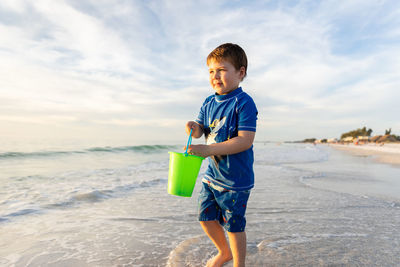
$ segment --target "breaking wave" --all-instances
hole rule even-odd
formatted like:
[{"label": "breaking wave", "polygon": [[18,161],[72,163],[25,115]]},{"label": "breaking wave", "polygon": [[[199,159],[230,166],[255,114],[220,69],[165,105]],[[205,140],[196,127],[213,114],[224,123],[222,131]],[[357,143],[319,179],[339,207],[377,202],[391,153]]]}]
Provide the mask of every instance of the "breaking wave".
[{"label": "breaking wave", "polygon": [[45,151],[23,152],[6,152],[0,153],[0,159],[18,159],[22,158],[43,157],[64,156],[78,154],[108,153],[130,152],[137,153],[143,153],[145,154],[156,153],[178,148],[180,146],[174,145],[140,145],[138,146],[130,146],[112,147],[108,146],[104,147],[94,147],[86,149],[71,151]]}]

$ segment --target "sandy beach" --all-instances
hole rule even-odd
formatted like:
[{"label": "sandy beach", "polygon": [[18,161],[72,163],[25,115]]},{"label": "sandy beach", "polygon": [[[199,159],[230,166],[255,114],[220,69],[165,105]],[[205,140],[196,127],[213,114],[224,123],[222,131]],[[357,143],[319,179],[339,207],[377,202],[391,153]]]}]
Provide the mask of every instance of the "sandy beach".
[{"label": "sandy beach", "polygon": [[354,155],[359,156],[363,156],[370,157],[377,162],[390,164],[400,166],[400,144],[367,144],[363,145],[345,144],[344,145],[340,144],[330,144],[331,147],[339,150],[346,151]]}]

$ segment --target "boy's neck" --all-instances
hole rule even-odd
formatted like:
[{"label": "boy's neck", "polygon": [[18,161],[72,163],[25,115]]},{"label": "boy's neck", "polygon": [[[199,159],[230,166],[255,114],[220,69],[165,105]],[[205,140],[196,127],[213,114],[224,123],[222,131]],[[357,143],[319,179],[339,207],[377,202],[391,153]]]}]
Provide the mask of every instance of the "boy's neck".
[{"label": "boy's neck", "polygon": [[237,95],[241,93],[243,88],[239,87],[234,90],[226,94],[220,95],[216,93],[215,92],[215,97],[217,101],[220,101],[228,99]]},{"label": "boy's neck", "polygon": [[[233,92],[239,88],[241,87],[239,86],[236,87],[236,88],[224,94],[221,94],[221,95],[227,95]],[[220,94],[216,93],[214,94],[219,95],[220,95]]]}]

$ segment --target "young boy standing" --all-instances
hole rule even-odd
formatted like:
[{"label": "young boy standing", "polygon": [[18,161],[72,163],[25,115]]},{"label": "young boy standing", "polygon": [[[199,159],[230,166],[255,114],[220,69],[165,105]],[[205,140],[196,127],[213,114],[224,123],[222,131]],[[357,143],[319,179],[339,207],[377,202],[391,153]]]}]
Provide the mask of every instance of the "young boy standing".
[{"label": "young boy standing", "polygon": [[[198,118],[194,121],[187,122],[186,129],[187,134],[192,128],[193,138],[199,138],[205,133],[206,145],[191,145],[187,151],[191,154],[209,158],[209,165],[202,183],[202,188],[199,197],[199,219],[201,226],[218,250],[218,254],[208,261],[207,266],[220,266],[233,259],[234,267],[245,266],[246,248],[245,213],[250,190],[254,186],[253,157],[253,143],[256,129],[257,111],[255,104],[251,97],[245,93],[239,85],[247,73],[247,58],[243,49],[235,44],[227,43],[219,46],[210,53],[207,58],[210,84],[215,91],[214,95],[208,96],[202,106]],[[226,239],[224,229],[226,229],[229,240],[229,245]]]}]

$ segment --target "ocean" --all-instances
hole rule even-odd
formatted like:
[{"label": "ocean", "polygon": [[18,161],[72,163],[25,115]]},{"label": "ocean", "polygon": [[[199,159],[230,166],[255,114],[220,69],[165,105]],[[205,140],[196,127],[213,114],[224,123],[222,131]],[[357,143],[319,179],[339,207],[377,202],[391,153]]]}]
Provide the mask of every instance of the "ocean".
[{"label": "ocean", "polygon": [[[197,198],[201,178],[197,182],[192,198],[186,198],[168,195],[167,190],[169,151],[181,151],[184,144],[85,146],[81,144],[45,146],[35,145],[23,147],[6,143],[0,150],[0,266],[204,266],[206,261],[217,252],[197,222]],[[326,145],[319,145],[258,142],[254,144],[255,158],[255,187],[252,191],[248,205],[246,230],[248,243],[247,266],[400,266],[400,168],[375,162],[367,157],[357,157],[333,149]],[[205,171],[208,162],[204,160],[200,173],[200,177]]]}]

